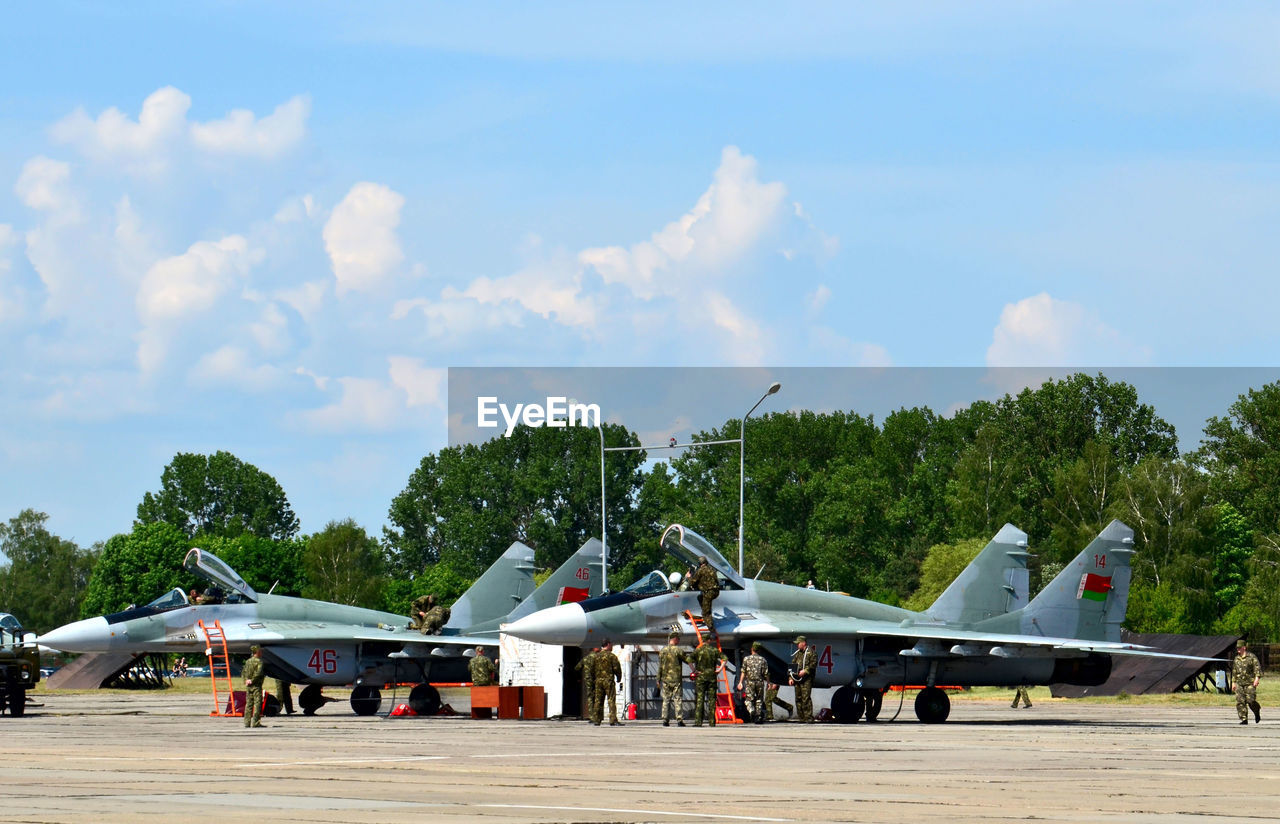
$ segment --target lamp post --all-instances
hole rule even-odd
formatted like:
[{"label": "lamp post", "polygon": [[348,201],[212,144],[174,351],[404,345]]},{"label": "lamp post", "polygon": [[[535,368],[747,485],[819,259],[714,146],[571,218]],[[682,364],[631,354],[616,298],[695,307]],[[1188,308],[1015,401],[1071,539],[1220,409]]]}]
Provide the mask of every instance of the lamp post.
[{"label": "lamp post", "polygon": [[744,538],[744,493],[745,471],[745,430],[747,419],[750,415],[768,396],[774,394],[780,390],[781,386],[780,382],[773,382],[768,389],[743,417],[739,438],[740,450],[739,514],[738,535],[738,574],[743,576],[744,556],[743,542]]},{"label": "lamp post", "polygon": [[602,568],[602,592],[607,594],[607,569],[608,565],[607,546],[607,520],[605,484],[605,449],[604,436],[601,422],[597,417],[596,426],[599,434],[600,446],[601,499],[601,508],[602,530],[601,536],[602,550],[601,564]]}]

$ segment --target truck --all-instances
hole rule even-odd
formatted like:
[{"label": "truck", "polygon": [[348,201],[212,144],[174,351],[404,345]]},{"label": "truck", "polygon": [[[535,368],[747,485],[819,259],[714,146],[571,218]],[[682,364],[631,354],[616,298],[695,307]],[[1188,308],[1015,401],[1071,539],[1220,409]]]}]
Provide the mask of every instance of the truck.
[{"label": "truck", "polygon": [[37,684],[41,676],[39,647],[33,635],[24,631],[18,621],[6,613],[0,620],[0,711],[7,707],[10,717],[22,717],[25,713],[27,692]]}]

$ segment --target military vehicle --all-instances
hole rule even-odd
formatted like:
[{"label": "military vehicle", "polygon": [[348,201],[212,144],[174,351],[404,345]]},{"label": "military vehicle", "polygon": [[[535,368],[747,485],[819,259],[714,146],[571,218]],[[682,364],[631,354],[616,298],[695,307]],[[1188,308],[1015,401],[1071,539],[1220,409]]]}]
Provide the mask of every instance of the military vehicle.
[{"label": "military vehicle", "polygon": [[7,708],[10,716],[19,718],[25,714],[27,692],[39,681],[41,672],[39,651],[33,635],[25,632],[15,617],[4,613],[0,618],[0,709]]}]

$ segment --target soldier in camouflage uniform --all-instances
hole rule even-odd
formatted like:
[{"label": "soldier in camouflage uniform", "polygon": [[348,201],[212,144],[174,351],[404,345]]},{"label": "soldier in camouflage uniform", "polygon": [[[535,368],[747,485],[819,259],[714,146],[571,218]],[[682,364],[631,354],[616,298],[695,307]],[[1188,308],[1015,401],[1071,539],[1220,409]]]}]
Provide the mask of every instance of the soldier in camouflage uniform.
[{"label": "soldier in camouflage uniform", "polygon": [[721,651],[707,640],[703,640],[693,654],[692,664],[695,678],[695,700],[694,727],[701,726],[705,715],[710,726],[716,726],[716,683],[717,669],[725,657]]},{"label": "soldier in camouflage uniform", "polygon": [[479,646],[475,649],[476,654],[469,663],[469,673],[474,686],[489,686],[493,684],[495,679],[495,669],[493,661],[484,654],[484,647]]},{"label": "soldier in camouflage uniform", "polygon": [[779,685],[771,682],[766,685],[765,707],[764,712],[766,721],[770,722],[774,721],[773,710],[774,705],[784,708],[787,712],[789,718],[794,709],[793,705],[778,698]]},{"label": "soldier in camouflage uniform", "polygon": [[601,725],[604,701],[607,697],[609,707],[609,726],[619,726],[623,724],[617,717],[616,702],[617,684],[621,682],[622,674],[620,661],[612,650],[612,642],[605,641],[595,658],[593,667],[594,677],[595,700],[593,711],[592,723],[597,726]]},{"label": "soldier in camouflage uniform", "polygon": [[669,645],[659,653],[659,670],[658,674],[662,697],[662,726],[669,726],[673,710],[678,726],[683,727],[683,689],[682,684],[683,672],[682,665],[691,662],[688,654],[678,646],[680,637],[678,633],[672,632],[669,637]]},{"label": "soldier in camouflage uniform", "polygon": [[716,633],[712,611],[712,603],[719,594],[719,582],[715,571],[709,564],[705,556],[700,556],[698,566],[689,579],[691,586],[699,591],[699,601],[702,619],[710,632]]},{"label": "soldier in camouflage uniform", "polygon": [[281,678],[275,678],[274,682],[276,690],[276,694],[281,704],[281,712],[288,714],[294,714],[295,711],[293,703],[290,682]]},{"label": "soldier in camouflage uniform", "polygon": [[265,678],[265,666],[261,658],[261,651],[259,646],[253,645],[250,651],[250,656],[243,666],[242,671],[245,683],[244,727],[262,727],[261,718],[263,699],[263,685]]},{"label": "soldier in camouflage uniform", "polygon": [[1256,699],[1256,689],[1260,681],[1261,669],[1257,656],[1247,651],[1247,643],[1242,639],[1237,642],[1237,657],[1233,660],[1232,679],[1236,700],[1237,713],[1242,725],[1248,725],[1248,711],[1252,710],[1256,723],[1260,723],[1260,705]]},{"label": "soldier in camouflage uniform", "polygon": [[814,721],[811,693],[814,679],[814,670],[816,666],[816,651],[812,648],[808,647],[804,636],[797,636],[795,642],[797,649],[792,657],[791,677],[789,681],[795,688],[797,720],[810,723]]},{"label": "soldier in camouflage uniform", "polygon": [[595,661],[600,651],[599,647],[593,647],[588,653],[584,654],[575,667],[575,672],[581,673],[583,694],[585,699],[587,708],[586,719],[590,722],[594,722],[596,715],[595,686],[595,678],[594,671]]},{"label": "soldier in camouflage uniform", "polygon": [[760,642],[753,642],[752,653],[744,659],[739,674],[737,689],[743,691],[745,682],[744,702],[751,719],[759,725],[765,722],[765,689],[768,676],[768,663],[761,653],[764,645]]}]

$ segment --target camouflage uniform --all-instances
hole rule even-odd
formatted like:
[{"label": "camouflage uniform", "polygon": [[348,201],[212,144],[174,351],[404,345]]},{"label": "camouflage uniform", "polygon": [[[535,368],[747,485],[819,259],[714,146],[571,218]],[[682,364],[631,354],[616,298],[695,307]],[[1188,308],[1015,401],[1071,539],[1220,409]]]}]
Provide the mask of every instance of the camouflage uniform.
[{"label": "camouflage uniform", "polygon": [[778,698],[779,685],[772,683],[768,683],[766,689],[764,715],[766,721],[774,721],[773,710],[774,705],[780,706],[786,710],[789,718],[794,709],[793,705]]},{"label": "camouflage uniform", "polygon": [[705,642],[694,651],[691,662],[696,673],[694,727],[701,726],[705,715],[711,727],[716,725],[716,687],[717,667],[725,657],[717,647],[708,642]]},{"label": "camouflage uniform", "polygon": [[583,655],[575,667],[575,672],[581,672],[583,692],[587,707],[587,719],[593,722],[596,716],[595,681],[594,667],[599,651],[593,650]]},{"label": "camouflage uniform", "polygon": [[493,661],[482,653],[477,653],[469,663],[469,673],[474,686],[489,686],[493,684],[495,679],[495,669]]},{"label": "camouflage uniform", "polygon": [[764,723],[765,688],[768,676],[768,665],[766,659],[753,646],[753,652],[744,659],[739,679],[740,686],[745,684],[744,696],[744,702],[751,719],[758,723]]},{"label": "camouflage uniform", "polygon": [[265,678],[265,667],[261,658],[256,655],[252,655],[241,668],[245,684],[244,727],[261,727],[261,715],[263,699],[262,689]]},{"label": "camouflage uniform", "polygon": [[683,726],[683,690],[682,683],[683,673],[682,664],[691,662],[689,654],[676,645],[669,645],[659,652],[659,670],[658,674],[662,697],[662,711],[661,715],[664,726],[668,726],[673,711],[678,725]]},{"label": "camouflage uniform", "polygon": [[1030,708],[1032,705],[1029,695],[1028,687],[1024,686],[1018,686],[1011,706],[1016,709],[1019,705],[1019,701],[1023,702],[1026,708]]},{"label": "camouflage uniform", "polygon": [[699,601],[701,612],[701,616],[709,631],[716,633],[712,611],[712,603],[719,593],[719,582],[714,569],[704,560],[699,565],[690,578],[691,586],[699,590]]},{"label": "camouflage uniform", "polygon": [[1260,722],[1260,706],[1256,699],[1256,688],[1253,682],[1260,677],[1261,671],[1259,661],[1253,653],[1247,652],[1243,655],[1236,655],[1232,665],[1232,679],[1236,700],[1237,714],[1242,724],[1248,724],[1248,710],[1252,710],[1255,716],[1255,722]]},{"label": "camouflage uniform", "polygon": [[431,609],[433,605],[433,597],[429,595],[421,595],[412,602],[409,613],[410,623],[408,628],[421,630],[423,625],[424,617],[419,613],[424,613]]},{"label": "camouflage uniform", "polygon": [[[797,720],[804,722],[810,722],[814,720],[811,694],[817,660],[816,650],[812,646],[807,646],[803,649],[797,649],[792,657],[792,669],[795,691]],[[804,678],[800,677],[801,670],[805,673]]]},{"label": "camouflage uniform", "polygon": [[606,697],[609,705],[609,725],[620,725],[617,715],[616,704],[616,682],[620,682],[622,675],[620,661],[611,649],[602,649],[596,656],[593,666],[595,697],[593,709],[592,723],[597,726],[602,723],[603,707]]},{"label": "camouflage uniform", "polygon": [[281,704],[281,712],[288,714],[292,714],[295,712],[291,692],[290,682],[280,678],[275,678],[274,683],[277,696]]}]

